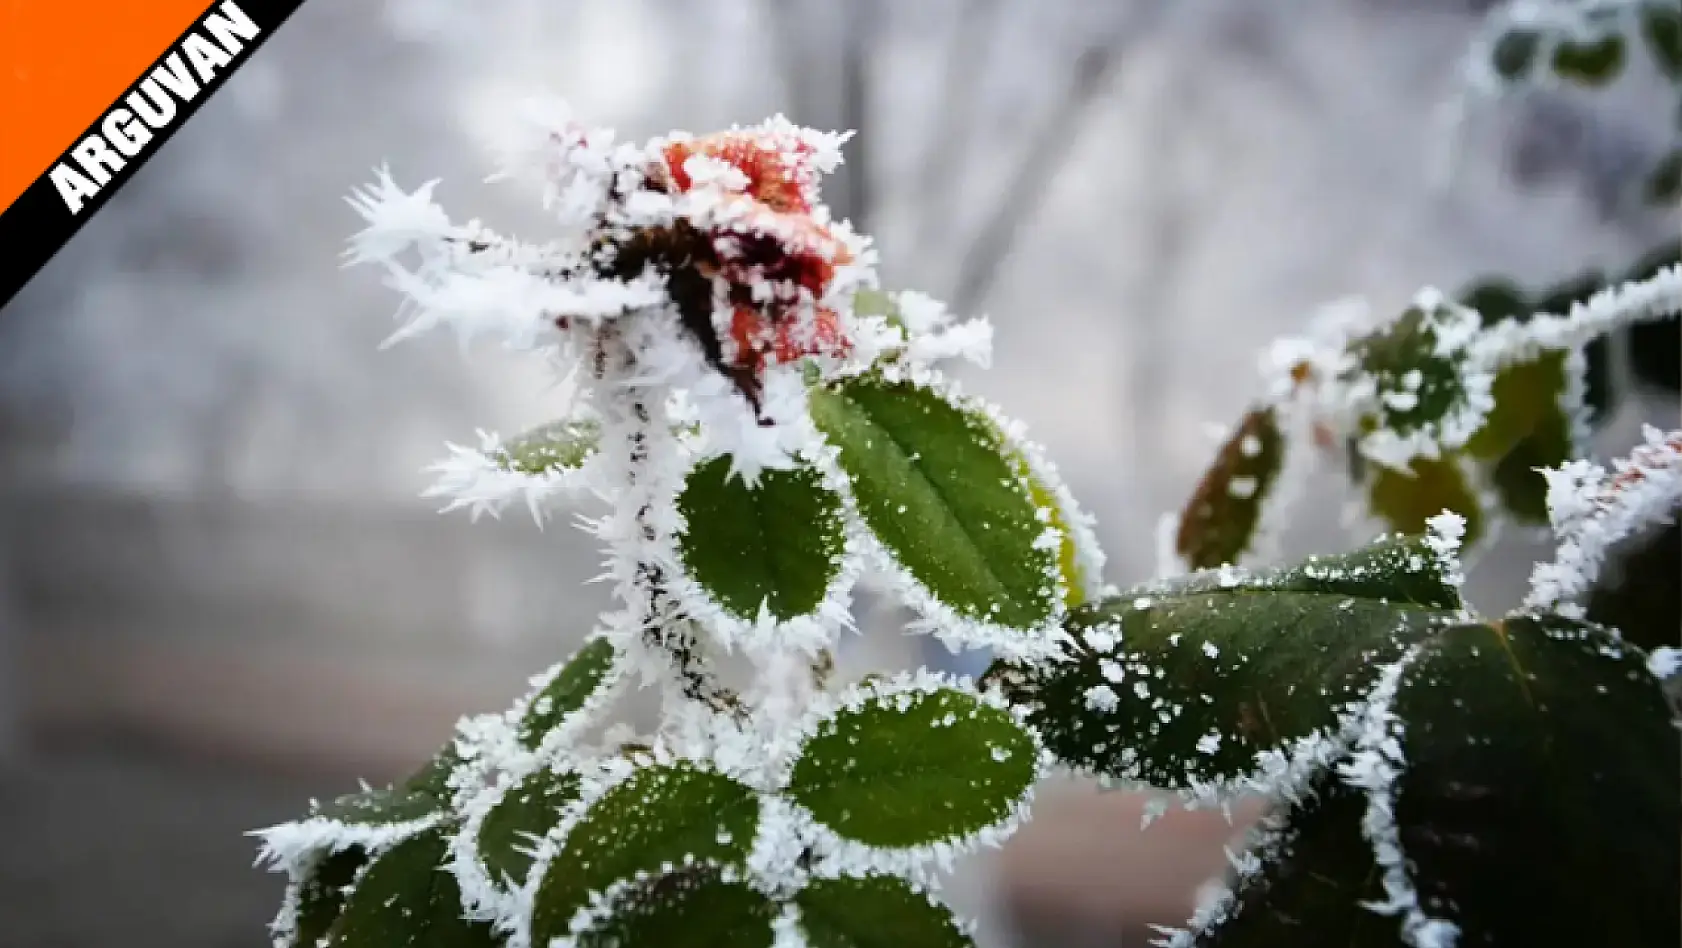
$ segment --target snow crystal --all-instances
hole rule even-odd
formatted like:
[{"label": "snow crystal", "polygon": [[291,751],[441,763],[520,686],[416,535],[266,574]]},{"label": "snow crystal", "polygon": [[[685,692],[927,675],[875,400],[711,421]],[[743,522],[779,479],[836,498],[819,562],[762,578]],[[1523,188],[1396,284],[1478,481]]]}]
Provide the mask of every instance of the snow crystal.
[{"label": "snow crystal", "polygon": [[1682,429],[1666,433],[1649,426],[1644,430],[1645,442],[1626,458],[1614,462],[1612,473],[1588,461],[1572,461],[1543,473],[1548,482],[1547,505],[1557,544],[1554,561],[1537,564],[1532,573],[1530,591],[1524,603],[1527,608],[1573,614],[1580,610],[1579,600],[1592,589],[1612,546],[1651,525],[1668,522],[1682,501]]}]

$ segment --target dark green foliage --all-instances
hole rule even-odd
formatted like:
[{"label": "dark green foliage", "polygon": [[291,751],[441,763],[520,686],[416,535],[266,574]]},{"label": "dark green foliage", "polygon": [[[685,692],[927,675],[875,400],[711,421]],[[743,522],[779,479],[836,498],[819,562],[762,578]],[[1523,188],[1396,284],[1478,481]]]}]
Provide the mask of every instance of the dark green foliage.
[{"label": "dark green foliage", "polygon": [[1673,0],[1650,0],[1642,6],[1641,33],[1656,64],[1665,75],[1675,82],[1682,82],[1682,11]]},{"label": "dark green foliage", "polygon": [[577,775],[540,769],[507,790],[501,800],[488,813],[481,824],[477,841],[480,860],[487,874],[493,881],[519,884],[524,881],[532,862],[528,851],[559,822],[563,807],[578,797],[579,781]]},{"label": "dark green foliage", "polygon": [[694,866],[633,884],[615,899],[611,916],[580,936],[578,943],[581,948],[771,948],[773,940],[772,922],[779,911],[775,903],[741,883],[726,881],[716,867]]},{"label": "dark green foliage", "polygon": [[377,857],[359,879],[327,935],[326,948],[490,948],[501,943],[488,923],[467,921],[455,876],[443,869],[448,849],[447,837],[440,827],[409,837]]},{"label": "dark green foliage", "polygon": [[1586,41],[1562,40],[1555,46],[1551,63],[1553,70],[1560,78],[1584,87],[1596,88],[1604,86],[1616,79],[1623,69],[1626,58],[1625,42],[1621,35],[1612,34],[1596,40]]},{"label": "dark green foliage", "polygon": [[[1424,914],[1459,926],[1461,945],[1674,945],[1682,934],[1678,895],[1682,888],[1682,795],[1677,792],[1682,750],[1661,690],[1645,670],[1643,656],[1597,628],[1560,619],[1520,617],[1498,622],[1445,626],[1429,639],[1404,673],[1393,707],[1402,727],[1395,733],[1404,767],[1393,787],[1395,834]],[[1306,804],[1278,815],[1287,828],[1260,873],[1239,887],[1234,915],[1199,940],[1201,945],[1268,948],[1278,944],[1354,948],[1402,946],[1402,918],[1380,916],[1362,905],[1388,901],[1373,846],[1363,837],[1362,822],[1370,807],[1366,793],[1327,776]]]},{"label": "dark green foliage", "polygon": [[367,855],[362,849],[353,847],[334,853],[320,853],[300,887],[291,937],[288,943],[291,948],[315,948],[326,935],[343,908],[346,888],[352,883],[357,873],[367,862]]},{"label": "dark green foliage", "polygon": [[678,543],[686,569],[725,609],[750,623],[758,618],[762,603],[776,619],[785,621],[816,611],[838,571],[845,537],[839,497],[822,486],[819,475],[809,468],[763,471],[754,488],[729,474],[731,461],[726,455],[703,463],[691,472],[677,503],[688,525]]},{"label": "dark green foliage", "polygon": [[1682,561],[1682,509],[1671,511],[1672,522],[1618,545],[1591,593],[1586,607],[1588,619],[1619,630],[1626,640],[1644,649],[1682,646]]},{"label": "dark green foliage", "polygon": [[[1336,729],[1338,713],[1364,697],[1381,666],[1396,659],[1410,645],[1453,618],[1459,604],[1457,591],[1443,579],[1430,552],[1417,542],[1388,541],[1348,555],[1312,558],[1296,568],[1227,577],[1217,571],[1143,588],[1071,612],[1067,628],[1077,642],[1071,661],[1000,675],[1012,700],[1032,708],[1029,720],[1058,758],[1085,769],[1165,787],[1185,787],[1193,780],[1243,777],[1257,771],[1256,753],[1284,749],[1294,740]],[[1113,708],[1091,701],[1090,690],[1102,687],[1114,695]],[[1205,741],[1211,733],[1220,737],[1212,748]]]},{"label": "dark green foliage", "polygon": [[311,815],[351,823],[377,825],[403,823],[427,817],[443,808],[446,804],[430,792],[400,786],[370,790],[342,796],[317,808]]},{"label": "dark green foliage", "polygon": [[[1412,404],[1404,408],[1381,403],[1372,422],[1375,426],[1406,434],[1434,425],[1467,402],[1463,378],[1463,356],[1437,353],[1438,335],[1434,317],[1416,306],[1410,309],[1394,322],[1353,344],[1350,348],[1358,363],[1358,371],[1373,378],[1381,395],[1389,393],[1412,395]],[[1417,373],[1418,384],[1408,383]]]},{"label": "dark green foliage", "polygon": [[585,644],[532,700],[519,727],[520,742],[528,748],[537,748],[546,735],[561,725],[568,716],[579,710],[601,685],[612,669],[616,655],[612,643],[596,637]]},{"label": "dark green foliage", "polygon": [[930,692],[872,697],[827,719],[805,743],[791,773],[787,794],[810,810],[816,819],[844,837],[875,846],[900,847],[931,843],[975,832],[1007,817],[1038,774],[1034,740],[1008,713],[953,689],[939,689]]},{"label": "dark green foliage", "polygon": [[569,833],[557,857],[550,863],[536,892],[532,921],[534,943],[543,944],[566,933],[575,911],[586,905],[590,894],[631,879],[639,872],[659,872],[665,864],[682,865],[687,859],[733,864],[746,857],[758,817],[758,798],[750,789],[729,778],[685,764],[646,767],[596,801]]},{"label": "dark green foliage", "polygon": [[1272,815],[1284,824],[1272,834],[1264,872],[1249,877],[1236,887],[1229,920],[1201,933],[1195,943],[1200,948],[1270,948],[1287,944],[1293,948],[1372,948],[1403,945],[1397,920],[1362,907],[1362,903],[1382,903],[1385,895],[1370,843],[1362,835],[1360,825],[1367,804],[1364,796],[1332,774],[1317,780],[1303,805]]},{"label": "dark green foliage", "polygon": [[1017,475],[1007,448],[988,419],[968,414],[929,389],[868,376],[811,391],[812,417],[829,442],[839,448],[841,465],[851,477],[860,514],[901,565],[941,600],[964,615],[1010,627],[1033,628],[1045,623],[1056,607],[1050,578],[1056,569],[1055,552],[1034,546],[1046,527],[1037,517],[1031,490]]},{"label": "dark green foliage", "polygon": [[811,948],[966,948],[973,943],[944,906],[939,905],[895,876],[874,875],[863,878],[814,879],[795,899],[801,915],[801,927]]}]

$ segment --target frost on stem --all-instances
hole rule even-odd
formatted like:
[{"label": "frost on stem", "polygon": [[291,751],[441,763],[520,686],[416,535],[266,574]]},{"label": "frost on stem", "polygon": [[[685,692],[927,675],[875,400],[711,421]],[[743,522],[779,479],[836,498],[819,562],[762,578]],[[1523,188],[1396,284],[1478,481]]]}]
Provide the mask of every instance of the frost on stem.
[{"label": "frost on stem", "polygon": [[1551,610],[1567,615],[1582,615],[1582,598],[1593,589],[1612,547],[1654,525],[1673,522],[1682,508],[1682,429],[1665,433],[1650,426],[1645,429],[1645,444],[1632,451],[1628,458],[1615,461],[1611,472],[1597,464],[1578,460],[1547,472],[1549,517],[1558,543],[1554,561],[1536,564],[1531,577],[1531,589],[1525,600],[1526,608]]},{"label": "frost on stem", "polygon": [[[1100,589],[1102,560],[1087,518],[1018,423],[962,392],[938,368],[953,358],[988,365],[992,330],[919,293],[877,289],[870,242],[831,217],[818,188],[846,137],[799,128],[781,119],[700,137],[678,132],[634,146],[550,106],[532,111],[532,136],[511,149],[500,177],[536,183],[557,225],[553,240],[530,244],[452,220],[432,201],[433,183],[407,193],[383,170],[350,201],[367,226],[351,240],[348,262],[377,265],[404,299],[394,342],[437,327],[534,351],[563,374],[569,411],[557,420],[511,440],[480,431],[476,447],[452,446],[426,494],[476,517],[522,503],[541,525],[559,502],[594,497],[607,507],[582,523],[605,547],[615,601],[577,655],[543,675],[507,713],[463,720],[454,745],[423,777],[265,832],[266,852],[294,880],[275,930],[279,946],[417,943],[405,920],[451,917],[450,937],[518,948],[666,942],[674,938],[791,945],[913,937],[914,945],[966,945],[970,932],[925,894],[958,854],[1003,840],[1022,818],[1044,763],[1039,738],[998,694],[924,672],[826,694],[832,649],[851,624],[850,587],[866,568],[887,571],[920,632],[1018,657],[1058,653],[1063,613]],[[649,733],[603,723],[620,694],[639,683],[661,689],[661,719]],[[717,658],[743,652],[749,680],[727,682]],[[426,875],[443,863],[449,884],[430,886]],[[348,878],[336,857],[357,860]]]}]

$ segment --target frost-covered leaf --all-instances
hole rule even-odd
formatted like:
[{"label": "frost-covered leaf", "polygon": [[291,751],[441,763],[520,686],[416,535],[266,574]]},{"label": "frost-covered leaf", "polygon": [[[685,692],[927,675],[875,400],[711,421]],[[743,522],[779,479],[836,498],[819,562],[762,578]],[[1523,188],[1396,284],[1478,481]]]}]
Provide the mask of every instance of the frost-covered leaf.
[{"label": "frost-covered leaf", "polygon": [[794,898],[800,912],[802,929],[811,948],[865,948],[869,946],[899,946],[903,948],[968,948],[973,942],[948,909],[896,876],[873,875],[862,878],[815,879]]},{"label": "frost-covered leaf", "polygon": [[532,863],[531,851],[539,840],[558,824],[563,806],[579,797],[580,780],[576,774],[555,772],[546,768],[534,772],[507,790],[498,802],[486,815],[480,825],[477,842],[479,857],[488,877],[497,881],[508,880],[517,885],[524,881]]},{"label": "frost-covered leaf", "polygon": [[1559,402],[1567,386],[1565,352],[1547,351],[1530,361],[1508,366],[1496,374],[1491,393],[1495,403],[1482,426],[1465,445],[1466,452],[1473,457],[1484,460],[1498,459],[1556,415],[1560,415]]},{"label": "frost-covered leaf", "polygon": [[1377,414],[1369,423],[1404,436],[1437,424],[1467,404],[1468,396],[1464,380],[1465,351],[1444,345],[1446,329],[1439,314],[1416,306],[1406,311],[1397,321],[1351,345],[1351,352],[1357,362],[1357,372],[1371,379],[1376,388]]},{"label": "frost-covered leaf", "polygon": [[584,948],[770,948],[774,939],[773,922],[780,911],[774,902],[740,882],[726,881],[716,867],[696,866],[633,883],[615,897],[609,916],[581,933],[576,944]]},{"label": "frost-covered leaf", "polygon": [[1367,803],[1361,793],[1332,776],[1317,780],[1301,804],[1277,815],[1283,824],[1265,844],[1261,870],[1237,881],[1223,922],[1201,933],[1193,943],[1198,948],[1274,948],[1283,944],[1299,948],[1406,948],[1396,920],[1373,912],[1361,903],[1382,903],[1384,892],[1370,843],[1361,835],[1360,822]]},{"label": "frost-covered leaf", "polygon": [[1082,568],[1081,555],[1074,532],[1058,498],[1042,477],[1035,472],[1025,456],[1018,452],[1010,452],[1010,461],[1017,475],[1028,488],[1030,498],[1036,507],[1048,513],[1048,524],[1062,536],[1056,554],[1056,566],[1064,585],[1064,605],[1071,607],[1081,604],[1085,599],[1087,580]]},{"label": "frost-covered leaf", "polygon": [[321,853],[300,884],[289,938],[285,942],[291,948],[316,948],[338,918],[344,906],[346,888],[355,878],[356,874],[367,861],[366,853],[360,848],[352,847],[335,853]]},{"label": "frost-covered leaf", "polygon": [[758,619],[762,605],[777,619],[785,621],[817,611],[840,568],[845,537],[840,498],[823,486],[819,474],[808,467],[763,471],[754,487],[731,475],[731,459],[725,455],[702,463],[691,472],[676,502],[688,526],[677,541],[686,570],[720,605],[748,623]]},{"label": "frost-covered leaf", "polygon": [[926,388],[867,375],[811,392],[812,419],[839,451],[862,517],[900,564],[938,599],[963,616],[1015,628],[1035,628],[1054,615],[1055,550],[1040,542],[1048,526],[1039,519],[1031,491],[1013,471],[1008,450],[987,418],[975,417]]},{"label": "frost-covered leaf", "polygon": [[1664,74],[1674,81],[1682,81],[1682,13],[1671,0],[1649,0],[1641,7],[1641,33],[1656,63]]},{"label": "frost-covered leaf", "polygon": [[878,316],[884,318],[892,326],[903,328],[904,324],[892,295],[882,290],[866,288],[856,292],[853,301],[855,314],[862,317],[869,316]]},{"label": "frost-covered leaf", "polygon": [[1449,509],[1466,519],[1466,543],[1474,543],[1481,537],[1483,514],[1478,498],[1459,462],[1451,457],[1439,459],[1417,458],[1411,461],[1407,472],[1381,466],[1373,466],[1368,491],[1370,511],[1393,531],[1405,533],[1423,533],[1428,519]]},{"label": "frost-covered leaf", "polygon": [[431,792],[400,786],[372,789],[339,797],[316,808],[310,815],[336,820],[346,823],[374,825],[405,823],[429,816],[444,808],[445,803]]},{"label": "frost-covered leaf", "polygon": [[592,420],[555,421],[524,433],[506,444],[496,460],[508,469],[531,475],[545,474],[553,471],[579,468],[598,449],[600,438],[600,424]]},{"label": "frost-covered leaf", "polygon": [[589,896],[642,872],[660,873],[665,867],[712,861],[727,864],[741,862],[751,845],[758,819],[758,799],[752,790],[730,778],[686,764],[645,767],[598,799],[568,833],[561,850],[549,865],[536,891],[532,920],[533,944],[546,945],[551,938],[565,936],[574,913],[588,903]]},{"label": "frost-covered leaf", "polygon": [[449,784],[450,776],[463,762],[454,739],[404,782],[404,786],[408,791],[430,795],[445,801],[452,796]]},{"label": "frost-covered leaf", "polygon": [[[1537,468],[1558,466],[1573,455],[1572,422],[1562,403],[1568,386],[1566,353],[1557,350],[1544,352],[1534,360],[1509,366],[1498,373],[1491,388],[1495,404],[1482,427],[1466,445],[1467,454],[1489,462],[1489,478],[1507,514],[1522,522],[1547,524],[1546,481]],[[1436,502],[1431,497],[1421,502]]]},{"label": "frost-covered leaf", "polygon": [[969,835],[1008,818],[1038,775],[1036,741],[1007,712],[956,689],[941,688],[928,691],[878,694],[868,691],[819,724],[805,743],[791,773],[787,794],[810,810],[815,818],[844,838],[880,847],[908,847]]},{"label": "frost-covered leaf", "polygon": [[1632,538],[1616,547],[1586,603],[1587,619],[1620,630],[1625,640],[1649,650],[1663,646],[1682,647],[1682,584],[1676,581],[1682,574],[1682,508],[1672,511],[1672,522],[1646,534]]},{"label": "frost-covered leaf", "polygon": [[1257,753],[1285,750],[1292,741],[1335,729],[1339,712],[1369,689],[1381,667],[1456,613],[1459,595],[1424,541],[1391,540],[1342,556],[1316,557],[1290,569],[1264,572],[1210,571],[1147,587],[1073,611],[1066,626],[1075,641],[1070,660],[1026,669],[1006,678],[1008,696],[1031,709],[1029,720],[1058,758],[1085,769],[1165,787],[1187,787],[1190,782],[1247,776],[1257,771]]},{"label": "frost-covered leaf", "polygon": [[[1420,915],[1459,926],[1458,945],[1673,945],[1682,935],[1676,895],[1682,885],[1682,755],[1667,705],[1638,651],[1622,646],[1602,630],[1556,618],[1511,617],[1500,623],[1450,625],[1434,636],[1403,675],[1393,709],[1401,726],[1393,733],[1402,769],[1377,812],[1365,789],[1323,783],[1317,796],[1288,818],[1291,839],[1239,893],[1236,914],[1197,944],[1227,948],[1269,948],[1277,944],[1369,948],[1401,946],[1404,915],[1381,916],[1366,905],[1416,904]],[[1373,854],[1399,845],[1404,873],[1386,875]],[[1368,777],[1364,764],[1349,776]]]},{"label": "frost-covered leaf", "polygon": [[527,748],[536,748],[550,732],[561,725],[568,716],[579,710],[601,685],[612,669],[615,658],[615,648],[605,638],[596,638],[589,641],[563,665],[531,701],[519,726],[519,739]]},{"label": "frost-covered leaf", "polygon": [[1682,747],[1660,688],[1647,672],[1644,654],[1619,644],[1603,630],[1558,618],[1510,617],[1502,622],[1462,626],[1444,632],[1405,675],[1394,709],[1406,726],[1401,742],[1406,766],[1395,803],[1402,844],[1417,868],[1419,891],[1428,904],[1454,905],[1464,944],[1579,944],[1670,945],[1682,942],[1682,916],[1677,911],[1682,867]]},{"label": "frost-covered leaf", "polygon": [[1593,88],[1603,86],[1615,80],[1622,70],[1626,59],[1625,43],[1622,37],[1615,33],[1593,40],[1580,41],[1568,39],[1562,40],[1555,46],[1551,62],[1554,73],[1561,78],[1581,86]]},{"label": "frost-covered leaf", "polygon": [[1264,407],[1250,410],[1219,451],[1181,515],[1175,549],[1191,569],[1211,568],[1238,561],[1252,546],[1269,493],[1282,468],[1285,446],[1274,408]]},{"label": "frost-covered leaf", "polygon": [[466,920],[456,877],[443,868],[448,856],[448,842],[443,827],[413,835],[377,857],[356,884],[336,922],[332,925],[323,948],[491,948],[501,943],[489,923]]}]

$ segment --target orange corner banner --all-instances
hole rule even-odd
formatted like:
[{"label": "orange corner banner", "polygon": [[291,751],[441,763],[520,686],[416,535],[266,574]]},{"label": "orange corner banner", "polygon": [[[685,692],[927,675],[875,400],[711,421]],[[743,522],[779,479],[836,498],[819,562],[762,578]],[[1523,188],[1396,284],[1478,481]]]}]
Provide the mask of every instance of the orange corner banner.
[{"label": "orange corner banner", "polygon": [[52,0],[0,0],[0,245],[8,246],[7,262],[0,264],[0,307],[10,300],[102,205],[286,19],[303,1],[259,0],[94,0],[68,5]]}]

